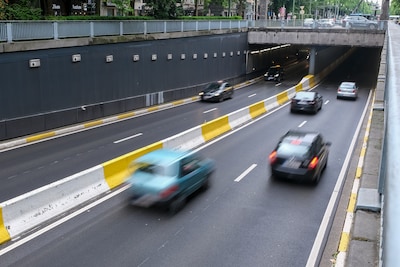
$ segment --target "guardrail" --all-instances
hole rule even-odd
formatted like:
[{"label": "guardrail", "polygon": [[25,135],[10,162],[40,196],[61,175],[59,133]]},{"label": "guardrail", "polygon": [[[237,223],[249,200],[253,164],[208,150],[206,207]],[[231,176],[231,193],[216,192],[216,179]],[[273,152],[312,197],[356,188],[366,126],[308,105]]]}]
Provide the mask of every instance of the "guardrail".
[{"label": "guardrail", "polygon": [[133,21],[0,21],[0,42],[9,42],[33,40],[59,39],[68,38],[94,37],[103,36],[116,36],[140,34],[169,33],[177,32],[211,30],[232,29],[240,29],[248,27],[248,20],[192,21],[139,21],[135,20]]},{"label": "guardrail", "polygon": [[332,30],[336,29],[337,30],[365,30],[369,31],[380,30],[387,30],[387,21],[383,20],[377,21],[371,21],[371,25],[358,25],[352,26],[349,24],[344,24],[338,21],[331,25],[329,24],[322,24],[317,20],[310,24],[304,24],[305,20],[299,19],[290,20],[286,19],[283,20],[279,19],[270,19],[266,20],[249,21],[249,27],[262,28],[300,28],[313,30],[317,29]]}]

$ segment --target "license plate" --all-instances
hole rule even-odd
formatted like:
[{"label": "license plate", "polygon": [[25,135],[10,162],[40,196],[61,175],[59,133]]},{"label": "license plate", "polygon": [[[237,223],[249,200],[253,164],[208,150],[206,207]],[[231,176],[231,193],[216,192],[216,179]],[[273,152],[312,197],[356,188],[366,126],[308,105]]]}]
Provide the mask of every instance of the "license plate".
[{"label": "license plate", "polygon": [[294,168],[296,169],[300,167],[301,163],[300,161],[292,160],[288,160],[284,162],[283,166],[289,168]]},{"label": "license plate", "polygon": [[156,196],[148,194],[144,195],[135,200],[134,200],[132,204],[139,206],[146,207],[148,207],[157,201],[159,199]]}]

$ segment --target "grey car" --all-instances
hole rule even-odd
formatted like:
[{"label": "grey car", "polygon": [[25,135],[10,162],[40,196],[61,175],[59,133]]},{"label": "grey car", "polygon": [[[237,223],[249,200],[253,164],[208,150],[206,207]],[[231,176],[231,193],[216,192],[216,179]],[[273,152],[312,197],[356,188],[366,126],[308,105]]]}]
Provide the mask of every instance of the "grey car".
[{"label": "grey car", "polygon": [[342,26],[348,28],[369,29],[373,30],[378,28],[378,22],[373,20],[370,20],[362,16],[347,16],[343,19],[342,24]]},{"label": "grey car", "polygon": [[357,82],[342,82],[339,86],[337,90],[337,99],[343,98],[347,98],[351,99],[356,100],[358,96],[358,87],[356,83]]}]

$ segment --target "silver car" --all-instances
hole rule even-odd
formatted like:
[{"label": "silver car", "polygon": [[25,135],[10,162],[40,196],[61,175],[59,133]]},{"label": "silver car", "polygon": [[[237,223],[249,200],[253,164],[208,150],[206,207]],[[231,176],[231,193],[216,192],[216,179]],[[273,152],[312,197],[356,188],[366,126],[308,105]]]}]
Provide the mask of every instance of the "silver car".
[{"label": "silver car", "polygon": [[339,86],[337,90],[337,99],[342,98],[350,98],[356,100],[358,95],[358,87],[356,83],[354,82],[342,82]]}]

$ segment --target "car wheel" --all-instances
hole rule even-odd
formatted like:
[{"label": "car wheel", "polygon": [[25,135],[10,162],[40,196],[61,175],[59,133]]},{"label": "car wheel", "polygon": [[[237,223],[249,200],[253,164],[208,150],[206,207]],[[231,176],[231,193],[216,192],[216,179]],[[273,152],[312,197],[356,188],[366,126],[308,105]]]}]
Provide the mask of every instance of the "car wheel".
[{"label": "car wheel", "polygon": [[371,30],[375,29],[375,25],[371,24],[369,25],[369,29],[371,29]]},{"label": "car wheel", "polygon": [[316,175],[314,178],[315,179],[311,182],[315,185],[317,185],[319,183],[321,175],[321,169]]},{"label": "car wheel", "polygon": [[203,191],[206,191],[210,186],[210,178],[212,174],[211,173],[207,175],[201,187],[202,192]]},{"label": "car wheel", "polygon": [[170,203],[169,208],[169,212],[172,216],[173,215],[180,211],[184,206],[186,202],[186,198],[182,196],[178,196]]},{"label": "car wheel", "polygon": [[219,99],[219,102],[223,102],[224,101],[224,97],[221,95]]}]

